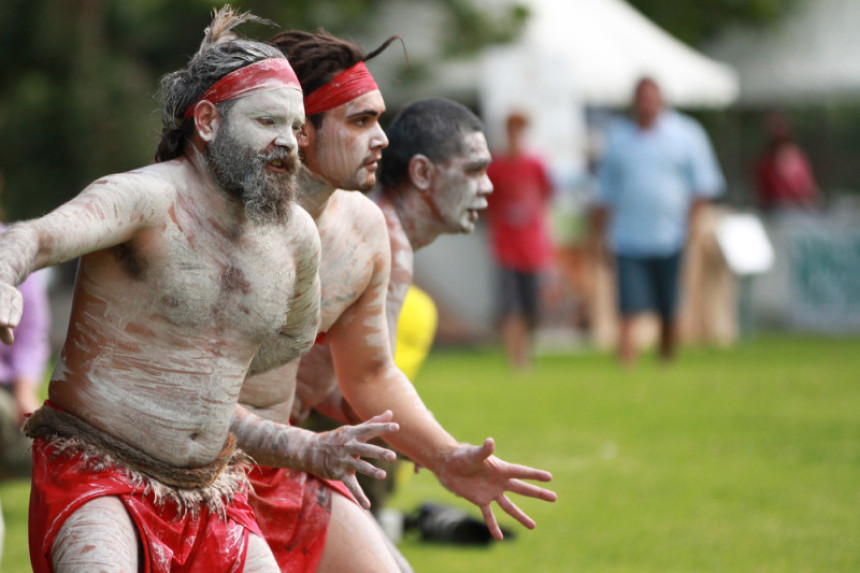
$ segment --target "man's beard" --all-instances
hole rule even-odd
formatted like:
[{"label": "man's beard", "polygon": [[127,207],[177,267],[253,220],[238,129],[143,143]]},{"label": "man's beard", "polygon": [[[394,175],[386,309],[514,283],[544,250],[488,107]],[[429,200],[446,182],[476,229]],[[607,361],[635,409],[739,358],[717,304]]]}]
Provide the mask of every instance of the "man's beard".
[{"label": "man's beard", "polygon": [[[215,139],[206,146],[205,153],[216,180],[221,187],[242,201],[247,217],[256,222],[268,224],[283,224],[288,222],[291,211],[290,204],[295,198],[297,185],[296,176],[299,166],[297,157],[284,148],[278,147],[269,152],[260,153],[241,145],[232,134],[227,123],[222,123],[221,129]],[[286,173],[277,173],[265,169],[266,165],[273,160],[282,160]]]}]

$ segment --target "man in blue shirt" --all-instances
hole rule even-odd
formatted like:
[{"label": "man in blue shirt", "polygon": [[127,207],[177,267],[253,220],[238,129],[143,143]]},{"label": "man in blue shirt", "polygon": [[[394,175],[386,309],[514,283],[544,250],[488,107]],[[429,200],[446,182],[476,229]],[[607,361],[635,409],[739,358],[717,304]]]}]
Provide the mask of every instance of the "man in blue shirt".
[{"label": "man in blue shirt", "polygon": [[607,147],[598,172],[599,190],[598,203],[592,214],[592,237],[601,245],[604,234],[616,258],[619,308],[621,318],[619,340],[619,358],[623,364],[630,365],[637,359],[632,329],[634,319],[643,312],[655,310],[660,318],[660,358],[667,362],[673,358],[677,344],[676,321],[680,263],[689,228],[702,204],[723,192],[724,180],[709,140],[701,125],[691,118],[665,107],[659,86],[653,79],[645,77],[638,82],[634,94],[632,119],[619,120],[607,132]]}]

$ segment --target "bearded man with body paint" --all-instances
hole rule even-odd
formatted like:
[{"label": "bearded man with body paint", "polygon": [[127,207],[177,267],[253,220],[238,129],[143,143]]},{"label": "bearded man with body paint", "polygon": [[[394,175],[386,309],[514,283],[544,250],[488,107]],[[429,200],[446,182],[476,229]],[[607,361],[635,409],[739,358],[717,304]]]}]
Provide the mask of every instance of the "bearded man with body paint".
[{"label": "bearded man with body paint", "polygon": [[[383,98],[364,63],[387,45],[365,56],[360,46],[325,35],[290,30],[272,39],[290,60],[304,88],[307,121],[297,136],[302,156],[298,201],[315,219],[321,238],[321,326],[328,348],[318,344],[300,361],[249,379],[243,388],[241,402],[288,419],[296,387],[306,405],[314,405],[331,390],[327,378],[334,371],[343,394],[361,420],[390,409],[400,426],[399,439],[390,436],[390,444],[436,474],[447,488],[479,505],[494,536],[502,537],[489,503],[494,501],[528,528],[535,523],[508,499],[506,491],[552,501],[555,493],[520,480],[524,479],[551,480],[550,473],[505,462],[493,456],[494,444],[490,438],[481,447],[460,444],[438,424],[422,402],[411,383],[394,365],[386,313],[386,297],[391,269],[391,254],[385,219],[378,206],[362,194],[345,190],[370,191],[375,183],[375,169],[388,140],[378,121],[385,109]],[[368,513],[339,494],[332,494],[331,519],[314,533],[325,540],[317,571],[392,571],[409,569]],[[250,498],[263,530],[276,555],[283,552],[282,571],[296,571],[287,564],[290,546],[308,543],[308,538],[287,537],[279,523],[290,516],[289,499],[304,487],[301,478],[288,483],[289,476],[278,476],[262,467],[263,479],[251,478],[257,493]]]},{"label": "bearded man with body paint", "polygon": [[[274,349],[267,354],[287,361],[312,345],[319,319],[319,239],[311,218],[293,202],[298,147],[295,134],[304,120],[301,88],[285,57],[269,45],[240,39],[230,30],[253,17],[224,8],[217,13],[198,52],[185,68],[162,79],[165,126],[154,165],[100,179],[45,217],[12,225],[0,238],[0,338],[9,345],[21,314],[21,295],[15,287],[33,270],[81,256],[68,334],[49,387],[49,401],[28,420],[24,429],[34,439],[30,526],[31,561],[35,571],[278,571],[248,504],[244,458],[228,431],[238,409],[238,394],[251,361],[264,341]],[[272,462],[287,462],[329,478],[350,478],[367,463],[354,458],[362,454],[381,455],[387,451],[359,442],[396,428],[383,416],[370,425],[321,435],[258,419],[248,452]],[[255,418],[243,412],[245,423],[252,426]]]}]

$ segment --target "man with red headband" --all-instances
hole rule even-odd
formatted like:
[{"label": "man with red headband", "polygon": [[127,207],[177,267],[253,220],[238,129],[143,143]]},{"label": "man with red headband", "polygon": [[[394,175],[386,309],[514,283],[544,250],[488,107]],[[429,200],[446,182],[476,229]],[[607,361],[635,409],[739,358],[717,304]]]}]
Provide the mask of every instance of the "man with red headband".
[{"label": "man with red headband", "polygon": [[[447,488],[479,505],[494,536],[502,537],[490,504],[494,501],[525,526],[534,528],[534,522],[507,497],[507,491],[551,501],[556,494],[522,479],[551,480],[550,473],[505,462],[493,456],[494,444],[490,438],[482,446],[460,444],[440,426],[422,402],[411,383],[394,364],[386,312],[386,295],[391,269],[391,254],[384,215],[368,197],[351,190],[368,191],[375,185],[375,169],[388,140],[378,122],[385,109],[383,98],[364,64],[388,44],[366,56],[359,46],[322,34],[292,31],[277,35],[272,42],[289,58],[303,86],[307,121],[298,136],[303,165],[299,178],[299,202],[315,219],[321,238],[321,330],[326,340],[296,363],[250,378],[243,388],[242,403],[287,417],[296,387],[305,404],[313,405],[330,393],[329,377],[335,372],[343,394],[361,420],[390,409],[401,426],[398,440],[391,434],[390,444],[436,474]],[[291,536],[282,524],[302,509],[290,508],[291,500],[301,499],[308,477],[274,475],[263,468],[264,479],[255,479],[256,470],[250,474],[257,490],[250,500],[283,571],[314,570],[315,563],[296,565],[307,545],[323,546],[317,571],[393,571],[409,569],[368,512],[331,490],[331,518],[326,527],[314,521],[314,530]]]},{"label": "man with red headband", "polygon": [[[0,236],[0,339],[11,345],[21,313],[21,294],[15,287],[33,270],[81,256],[68,335],[49,386],[49,400],[27,420],[25,431],[34,439],[30,526],[31,561],[34,571],[278,571],[276,563],[247,502],[246,458],[228,432],[237,412],[239,391],[253,357],[265,342],[270,357],[285,361],[304,352],[314,341],[319,318],[319,238],[311,218],[293,202],[297,161],[296,132],[304,120],[301,89],[291,68],[277,48],[237,38],[231,29],[255,16],[234,14],[227,6],[216,14],[200,50],[185,68],[163,78],[164,129],[154,165],[99,179],[75,198],[42,218],[15,224]],[[322,435],[264,421],[244,412],[240,417],[257,427],[254,456],[336,478],[352,478],[355,471],[375,471],[357,455],[391,455],[388,451],[360,442],[396,428],[385,415],[364,426]]]}]

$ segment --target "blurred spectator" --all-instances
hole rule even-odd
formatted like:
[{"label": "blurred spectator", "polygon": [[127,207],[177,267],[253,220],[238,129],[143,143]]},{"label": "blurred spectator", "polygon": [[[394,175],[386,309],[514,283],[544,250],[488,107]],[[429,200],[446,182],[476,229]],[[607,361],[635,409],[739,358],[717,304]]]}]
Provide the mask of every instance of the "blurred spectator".
[{"label": "blurred spectator", "polygon": [[635,318],[649,311],[656,311],[660,317],[659,338],[659,355],[664,362],[673,359],[677,345],[678,334],[677,317],[682,253],[688,240],[689,231],[706,199],[714,197],[723,190],[724,181],[706,132],[695,120],[665,107],[659,86],[652,78],[644,78],[636,84],[631,118],[618,120],[608,131],[606,151],[599,168],[599,199],[592,213],[591,240],[595,251],[604,251],[604,236],[614,254],[620,319],[618,349],[620,362],[628,366],[636,361],[637,351],[633,329]]},{"label": "blurred spectator", "polygon": [[43,274],[37,273],[28,278],[19,287],[24,300],[24,309],[20,324],[14,331],[15,341],[13,345],[0,347],[0,435],[2,439],[2,455],[0,459],[0,477],[28,476],[30,464],[27,456],[30,441],[20,432],[20,426],[26,416],[34,411],[41,403],[39,390],[50,355],[49,332],[50,312]]},{"label": "blurred spectator", "polygon": [[[23,314],[18,327],[14,329],[15,342],[12,346],[0,345],[0,479],[27,477],[30,473],[30,440],[21,433],[21,425],[25,417],[34,411],[41,403],[39,390],[51,352],[49,340],[50,314],[44,273],[39,272],[30,276],[18,287],[24,300]],[[2,508],[0,508],[0,557],[2,557],[3,535],[3,525]]]},{"label": "blurred spectator", "polygon": [[498,269],[498,309],[502,340],[510,362],[514,369],[521,372],[529,370],[532,360],[533,332],[539,321],[540,293],[539,277],[552,260],[552,247],[549,230],[548,209],[553,187],[544,162],[526,149],[525,133],[528,126],[528,116],[517,112],[509,114],[506,123],[508,146],[504,152],[494,153],[488,172],[495,190],[489,198],[488,219],[491,244]]},{"label": "blurred spectator", "polygon": [[766,146],[756,163],[755,173],[758,196],[757,201],[759,208],[766,212],[788,208],[811,209],[818,205],[820,195],[818,186],[815,180],[809,160],[801,148],[796,144],[788,118],[782,113],[774,112],[765,119],[765,130],[767,138]]}]

